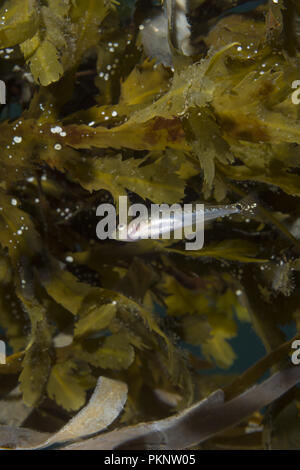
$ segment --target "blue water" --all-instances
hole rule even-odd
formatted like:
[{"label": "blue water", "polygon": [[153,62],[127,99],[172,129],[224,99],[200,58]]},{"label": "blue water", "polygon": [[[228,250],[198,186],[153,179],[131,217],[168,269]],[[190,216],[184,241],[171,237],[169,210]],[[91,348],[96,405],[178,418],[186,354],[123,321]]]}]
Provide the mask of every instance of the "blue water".
[{"label": "blue water", "polygon": [[228,15],[235,14],[241,14],[250,12],[255,9],[261,5],[265,4],[269,0],[256,0],[254,1],[250,1],[245,3],[241,5],[239,5],[233,8],[228,10],[221,15],[220,14],[220,18],[221,18]]}]

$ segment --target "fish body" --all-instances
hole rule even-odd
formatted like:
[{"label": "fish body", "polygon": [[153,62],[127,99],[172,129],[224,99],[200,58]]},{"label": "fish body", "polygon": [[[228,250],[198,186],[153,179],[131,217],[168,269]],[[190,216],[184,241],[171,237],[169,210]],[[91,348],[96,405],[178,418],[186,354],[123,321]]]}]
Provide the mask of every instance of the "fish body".
[{"label": "fish body", "polygon": [[[248,200],[245,200],[235,204],[205,207],[201,204],[197,204],[194,211],[191,204],[185,205],[184,210],[178,204],[174,210],[170,209],[164,210],[157,209],[153,214],[151,210],[151,217],[139,217],[130,222],[128,225],[123,224],[118,227],[112,238],[119,240],[130,242],[148,238],[157,239],[163,238],[168,239],[171,233],[176,233],[176,231],[187,233],[192,233],[191,228],[196,225],[196,231],[202,229],[205,223],[216,219],[236,214],[252,214],[257,204]],[[153,205],[158,208],[162,206]],[[187,210],[185,206],[189,206]]]}]

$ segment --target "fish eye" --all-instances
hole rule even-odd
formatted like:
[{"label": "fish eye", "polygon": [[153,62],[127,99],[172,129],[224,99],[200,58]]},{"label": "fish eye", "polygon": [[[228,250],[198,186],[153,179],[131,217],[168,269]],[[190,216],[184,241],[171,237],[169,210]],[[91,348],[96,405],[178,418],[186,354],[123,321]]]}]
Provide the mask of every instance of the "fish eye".
[{"label": "fish eye", "polygon": [[242,208],[242,204],[238,203],[237,202],[236,207],[239,211],[241,211],[243,207]]},{"label": "fish eye", "polygon": [[125,226],[125,224],[119,224],[118,227],[119,232],[120,230],[124,230]]}]

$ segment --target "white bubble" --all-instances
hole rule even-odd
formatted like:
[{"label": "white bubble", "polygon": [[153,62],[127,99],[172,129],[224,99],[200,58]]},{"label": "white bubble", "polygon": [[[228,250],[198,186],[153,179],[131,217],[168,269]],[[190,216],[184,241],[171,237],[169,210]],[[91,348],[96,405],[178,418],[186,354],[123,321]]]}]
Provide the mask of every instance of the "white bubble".
[{"label": "white bubble", "polygon": [[57,133],[61,133],[63,129],[59,126],[56,126],[51,128],[51,132],[54,134]]}]

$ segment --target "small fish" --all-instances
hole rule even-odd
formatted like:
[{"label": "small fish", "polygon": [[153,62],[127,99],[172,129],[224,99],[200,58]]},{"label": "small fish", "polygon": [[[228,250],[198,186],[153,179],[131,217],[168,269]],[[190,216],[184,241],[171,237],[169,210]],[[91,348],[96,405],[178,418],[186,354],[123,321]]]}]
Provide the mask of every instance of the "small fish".
[{"label": "small fish", "polygon": [[167,238],[169,234],[178,230],[184,230],[185,235],[188,228],[196,224],[197,228],[197,221],[201,221],[204,223],[223,217],[229,216],[235,214],[240,214],[249,215],[253,214],[257,204],[244,198],[241,202],[229,205],[210,206],[199,211],[195,210],[189,211],[180,208],[168,211],[159,217],[139,216],[127,225],[123,224],[119,224],[116,231],[112,234],[112,238],[123,241],[131,242],[150,238],[154,239]]}]

